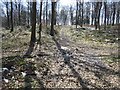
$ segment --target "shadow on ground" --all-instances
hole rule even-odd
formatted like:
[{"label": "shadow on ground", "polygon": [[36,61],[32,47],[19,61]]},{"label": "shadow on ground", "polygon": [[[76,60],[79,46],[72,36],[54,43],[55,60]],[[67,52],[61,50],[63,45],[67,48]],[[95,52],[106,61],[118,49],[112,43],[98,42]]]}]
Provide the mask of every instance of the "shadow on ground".
[{"label": "shadow on ground", "polygon": [[[17,88],[16,85],[18,85],[16,82],[16,81],[19,82],[19,86],[20,85],[22,85],[18,87],[21,88],[23,88],[27,90],[29,90],[33,88],[34,88],[33,83],[35,80],[38,84],[38,88],[44,88],[44,85],[42,81],[37,77],[35,73],[36,67],[34,67],[34,63],[30,61],[25,60],[29,58],[24,58],[21,56],[18,55],[16,56],[3,57],[2,60],[3,61],[2,64],[2,69],[3,67],[2,74],[2,88],[6,90],[10,88]],[[5,82],[5,80],[7,80],[10,82]]]},{"label": "shadow on ground", "polygon": [[[83,59],[86,59],[85,61],[81,60],[78,58],[74,58],[74,56],[68,55],[70,54],[65,51],[67,50],[62,49],[60,43],[58,41],[60,40],[56,40],[54,36],[53,38],[54,43],[55,42],[58,49],[61,53],[63,58],[64,58],[64,62],[66,66],[67,65],[71,70],[74,76],[75,77],[76,77],[82,88],[89,89],[88,85],[89,86],[90,86],[96,89],[97,89],[101,88],[97,86],[96,85],[91,83],[87,80],[83,79],[81,75],[79,73],[75,68],[74,66],[79,66],[79,70],[83,68],[85,69],[85,71],[94,73],[95,77],[97,77],[101,83],[102,81],[103,83],[105,86],[105,87],[109,87],[112,86],[110,82],[104,79],[103,77],[109,75],[115,75],[119,76],[120,74],[120,73],[115,71],[108,68],[103,65],[103,66],[94,62],[95,60],[91,62],[89,61],[93,59],[93,58],[90,57],[94,57],[89,55],[90,56],[81,56],[86,58]],[[62,65],[60,70],[62,70],[64,67],[64,65]],[[114,86],[112,87],[117,88],[119,87],[115,87]],[[96,57],[97,57],[99,56],[94,56]],[[87,59],[88,59],[89,59],[88,62]],[[102,89],[104,87],[103,85]],[[82,64],[84,65],[79,65]],[[84,71],[83,73],[85,74]]]}]

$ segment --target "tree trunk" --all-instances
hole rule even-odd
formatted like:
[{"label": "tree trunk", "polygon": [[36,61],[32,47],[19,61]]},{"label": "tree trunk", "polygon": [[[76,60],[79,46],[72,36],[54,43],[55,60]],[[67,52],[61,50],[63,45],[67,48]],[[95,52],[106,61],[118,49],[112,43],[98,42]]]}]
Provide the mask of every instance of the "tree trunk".
[{"label": "tree trunk", "polygon": [[107,5],[105,1],[104,3],[104,7],[105,11],[104,22],[104,28],[106,31],[106,19],[107,9]]},{"label": "tree trunk", "polygon": [[76,28],[77,30],[78,18],[78,2],[76,0]]},{"label": "tree trunk", "polygon": [[113,19],[112,26],[113,26],[115,21],[115,17],[116,11],[115,2],[113,2],[113,16],[112,21]]},{"label": "tree trunk", "polygon": [[13,4],[12,0],[11,0],[10,4],[11,2],[11,13],[10,11],[11,15],[11,31],[9,32],[13,32]]},{"label": "tree trunk", "polygon": [[98,24],[97,22],[99,30],[100,30],[100,13],[102,5],[102,2],[99,3],[98,15]]},{"label": "tree trunk", "polygon": [[98,7],[99,3],[100,2],[96,2],[95,11],[95,22],[94,20],[95,29],[97,29],[97,17],[98,9],[99,5]]},{"label": "tree trunk", "polygon": [[46,26],[47,28],[48,20],[47,18],[48,14],[48,0],[46,2]]},{"label": "tree trunk", "polygon": [[120,15],[120,11],[118,7],[116,19],[116,23],[119,24]]},{"label": "tree trunk", "polygon": [[49,9],[49,16],[48,14],[49,18],[49,26],[51,23],[51,13]]},{"label": "tree trunk", "polygon": [[93,11],[94,7],[94,3],[92,3],[92,14],[91,19],[92,17],[91,21],[91,25],[93,25],[94,17],[94,9]]},{"label": "tree trunk", "polygon": [[[32,18],[32,23],[31,36],[31,41],[30,41],[32,46],[33,42],[34,44],[36,40],[36,2],[31,2],[33,3],[32,6],[32,12],[31,10],[32,14],[31,16]],[[35,0],[33,0],[33,1],[34,1]]]},{"label": "tree trunk", "polygon": [[39,32],[39,45],[41,45],[41,37],[42,25],[42,19],[41,21],[42,13],[42,0],[40,3],[40,19]]},{"label": "tree trunk", "polygon": [[10,27],[9,16],[9,9],[8,11],[9,7],[8,4],[9,6],[8,2],[6,2],[6,6],[7,14],[7,29],[11,28]]},{"label": "tree trunk", "polygon": [[18,19],[19,25],[21,25],[21,21],[20,16],[21,8],[20,10],[21,6],[20,2],[19,1],[18,8]]},{"label": "tree trunk", "polygon": [[26,57],[26,56],[29,57],[32,52],[33,52],[36,40],[36,0],[33,0],[31,3],[32,6],[31,11],[31,22],[32,20],[31,25],[32,25],[31,32],[31,38],[29,47],[25,55],[23,56]]},{"label": "tree trunk", "polygon": [[81,24],[81,28],[83,25],[83,17],[84,19],[83,14],[83,1],[82,4],[82,17]]},{"label": "tree trunk", "polygon": [[54,36],[54,29],[55,17],[55,6],[56,2],[52,2],[52,13],[51,24],[51,28],[50,35],[53,36]]},{"label": "tree trunk", "polygon": [[28,0],[28,4],[27,11],[28,12],[27,15],[28,13],[27,20],[27,27],[29,28],[30,27],[29,24],[29,18],[30,14],[29,16],[30,12],[29,14],[30,7],[29,3],[30,4]]},{"label": "tree trunk", "polygon": [[71,21],[71,25],[73,25],[73,16],[72,5],[70,8],[70,13]]}]

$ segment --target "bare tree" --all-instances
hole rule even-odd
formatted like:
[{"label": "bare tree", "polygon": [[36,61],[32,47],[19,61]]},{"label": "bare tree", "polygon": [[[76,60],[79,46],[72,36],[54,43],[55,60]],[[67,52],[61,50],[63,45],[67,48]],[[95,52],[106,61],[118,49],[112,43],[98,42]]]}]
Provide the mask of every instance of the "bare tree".
[{"label": "bare tree", "polygon": [[71,20],[71,25],[73,25],[73,8],[74,7],[70,6],[70,20],[71,18],[70,22]]},{"label": "bare tree", "polygon": [[47,28],[48,21],[47,16],[48,18],[48,0],[46,2],[46,26]]},{"label": "bare tree", "polygon": [[32,52],[33,51],[36,40],[36,0],[33,0],[33,2],[31,2],[32,7],[31,10],[31,22],[32,20],[31,25],[32,25],[31,32],[31,38],[29,48],[25,55],[23,56],[30,56],[30,55]]},{"label": "bare tree", "polygon": [[27,13],[28,11],[27,16],[27,26],[29,29],[30,25],[29,26],[30,22],[29,20],[31,19],[29,19],[30,13],[29,12],[30,8],[30,4],[29,0],[28,0],[27,7]]},{"label": "bare tree", "polygon": [[21,14],[20,16],[21,12],[21,0],[19,0],[18,5],[18,21],[19,21],[18,25],[22,24],[21,23],[21,16],[20,18]]},{"label": "bare tree", "polygon": [[[36,2],[31,2],[33,3],[32,6],[32,12],[31,10],[32,14],[31,16],[32,18],[32,23],[31,36],[31,42],[30,40],[32,47],[33,45],[33,44],[36,40]],[[33,1],[34,1],[35,0],[33,0]]]},{"label": "bare tree", "polygon": [[55,6],[56,2],[52,2],[52,13],[51,24],[51,28],[50,35],[53,36],[54,36],[54,29],[55,17]]},{"label": "bare tree", "polygon": [[78,2],[76,0],[76,28],[77,30],[78,18]]},{"label": "bare tree", "polygon": [[116,9],[115,2],[113,2],[113,16],[112,20],[113,20],[112,25],[113,27],[115,20]]},{"label": "bare tree", "polygon": [[106,17],[107,13],[107,5],[105,1],[104,3],[104,7],[105,11],[104,20],[104,28],[106,31],[106,19],[107,15]]},{"label": "bare tree", "polygon": [[9,2],[5,2],[7,15],[7,29],[11,28],[10,27],[9,14]]},{"label": "bare tree", "polygon": [[120,2],[117,3],[117,7],[116,20],[116,24],[119,24],[120,22],[120,8],[119,4],[120,6]]},{"label": "bare tree", "polygon": [[91,21],[91,25],[93,25],[95,13],[94,12],[95,4],[96,3],[92,2],[92,10]]},{"label": "bare tree", "polygon": [[41,20],[42,14],[42,0],[40,3],[40,19],[39,32],[39,43],[41,46],[41,37],[42,25],[42,18]]},{"label": "bare tree", "polygon": [[11,2],[11,13],[10,11],[11,17],[11,31],[10,32],[14,31],[13,30],[13,4],[12,0],[11,0],[10,4]]},{"label": "bare tree", "polygon": [[102,5],[102,2],[96,2],[95,11],[95,29],[99,28],[100,30],[100,13]]}]

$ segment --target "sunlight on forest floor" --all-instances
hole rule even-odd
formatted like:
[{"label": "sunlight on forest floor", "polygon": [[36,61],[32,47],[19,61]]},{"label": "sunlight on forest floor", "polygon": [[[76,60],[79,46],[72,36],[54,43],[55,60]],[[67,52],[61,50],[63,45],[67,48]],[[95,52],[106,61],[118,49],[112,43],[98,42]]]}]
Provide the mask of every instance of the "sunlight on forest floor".
[{"label": "sunlight on forest floor", "polygon": [[[23,56],[27,50],[29,45],[30,37],[30,30],[18,29],[10,34],[8,30],[3,30],[2,33],[2,52],[3,74],[3,88],[22,88],[26,86],[27,87],[65,87],[64,84],[68,87],[78,87],[85,86],[81,84],[85,82],[78,82],[79,80],[83,81],[82,80],[81,78],[83,75],[83,78],[88,82],[93,84],[86,86],[89,87],[93,87],[97,88],[106,87],[119,87],[118,76],[119,72],[119,68],[118,64],[120,60],[118,57],[118,41],[117,30],[109,29],[108,31],[100,30],[101,31],[93,30],[89,30],[86,28],[81,28],[75,29],[75,26],[61,26],[55,28],[57,34],[55,38],[57,41],[53,40],[53,39],[49,34],[49,28],[44,28],[42,34],[42,40],[41,53],[37,53],[37,43],[34,50],[30,58],[23,58]],[[95,69],[94,65],[92,67],[92,61],[88,60],[88,62],[84,64],[84,59],[89,58],[89,59],[93,57],[94,55],[95,60],[102,59],[102,62],[110,68],[108,69],[107,70],[105,67],[101,67],[107,71],[103,72],[100,66],[95,65],[96,66],[98,71],[94,70]],[[65,66],[62,60],[63,60],[66,54],[62,56],[61,54],[65,52],[63,51],[72,52],[73,57],[72,55],[71,57],[72,59],[76,58],[77,59],[73,60]],[[72,74],[66,76],[66,75],[58,77],[60,71],[63,74],[72,72]],[[70,49],[70,51],[65,50],[60,47],[65,47],[69,49]],[[99,62],[93,60],[93,62],[99,63],[101,65]],[[59,80],[63,78],[63,81]],[[61,46],[59,47],[59,42]],[[79,68],[79,66],[81,67],[83,68]],[[77,75],[81,75],[81,77]],[[102,76],[102,74],[104,75],[106,76]],[[62,52],[59,51],[62,50]],[[91,57],[88,56],[91,55]],[[70,64],[73,63],[73,65]],[[83,71],[83,73],[80,72]],[[69,78],[66,77],[69,76]],[[86,73],[85,75],[83,74]],[[75,78],[78,77],[77,79]]]}]

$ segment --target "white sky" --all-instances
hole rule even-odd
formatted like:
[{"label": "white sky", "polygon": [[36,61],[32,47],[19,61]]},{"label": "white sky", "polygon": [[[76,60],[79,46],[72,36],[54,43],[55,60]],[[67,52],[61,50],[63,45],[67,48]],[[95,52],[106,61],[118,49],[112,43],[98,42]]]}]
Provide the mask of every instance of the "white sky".
[{"label": "white sky", "polygon": [[66,6],[69,5],[73,5],[76,4],[76,0],[60,0],[61,5],[65,6],[64,5]]}]

